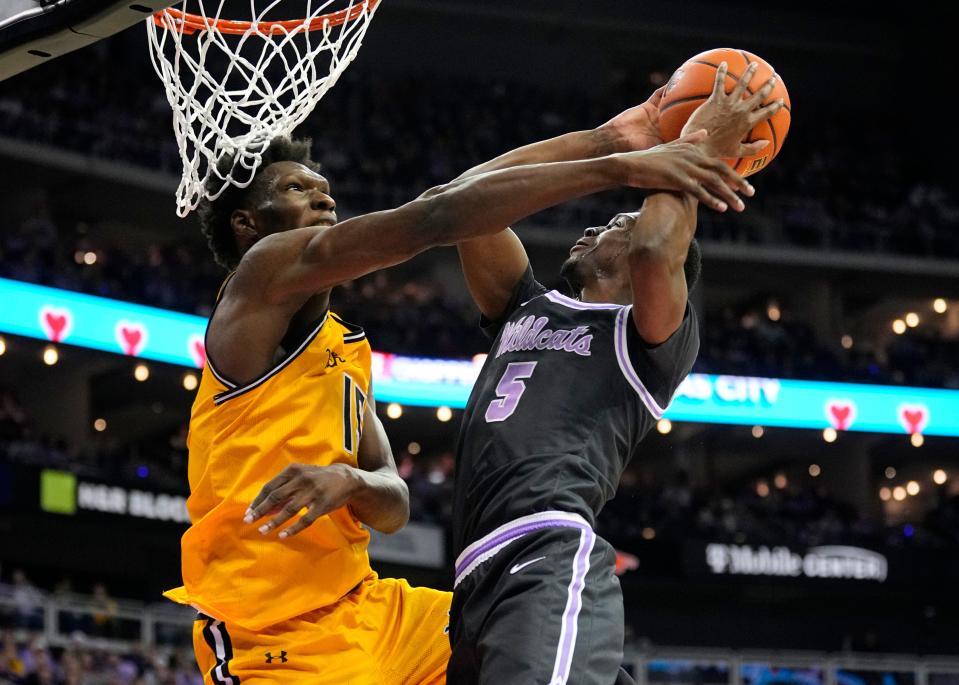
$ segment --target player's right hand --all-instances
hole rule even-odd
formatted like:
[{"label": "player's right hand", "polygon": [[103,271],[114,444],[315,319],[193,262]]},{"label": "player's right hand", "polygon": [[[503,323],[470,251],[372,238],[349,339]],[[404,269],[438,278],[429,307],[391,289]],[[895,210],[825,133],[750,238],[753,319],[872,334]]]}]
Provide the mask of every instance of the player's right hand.
[{"label": "player's right hand", "polygon": [[703,145],[708,135],[704,129],[683,136],[677,140],[642,151],[617,155],[626,166],[624,184],[632,187],[688,193],[712,209],[723,213],[729,207],[741,212],[746,207],[736,192],[752,197],[755,191],[751,184],[720,159],[709,154]]},{"label": "player's right hand", "polygon": [[351,467],[345,464],[333,464],[326,467],[295,463],[289,465],[278,475],[264,486],[251,504],[244,517],[244,523],[251,524],[270,514],[276,515],[257,529],[264,536],[285,524],[305,508],[305,513],[292,525],[280,532],[279,537],[286,538],[296,534],[312,524],[321,516],[347,505],[357,489],[357,479]]},{"label": "player's right hand", "polygon": [[619,147],[614,149],[634,151],[648,149],[663,143],[662,135],[659,129],[659,106],[665,91],[665,85],[655,91],[646,102],[628,109],[624,111],[596,129],[596,133],[610,141],[618,141],[626,147]]}]

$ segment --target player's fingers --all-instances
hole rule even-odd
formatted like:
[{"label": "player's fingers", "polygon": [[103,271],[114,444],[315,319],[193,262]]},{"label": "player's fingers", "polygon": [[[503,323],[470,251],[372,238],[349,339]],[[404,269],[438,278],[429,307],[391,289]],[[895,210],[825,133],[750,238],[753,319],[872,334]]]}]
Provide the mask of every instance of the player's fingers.
[{"label": "player's fingers", "polygon": [[280,510],[278,514],[269,521],[258,528],[258,530],[261,534],[266,535],[283,525],[310,503],[300,498],[296,498],[288,501]]},{"label": "player's fingers", "polygon": [[249,524],[272,512],[287,501],[296,492],[290,477],[284,472],[265,485],[256,496],[244,516],[244,522]]},{"label": "player's fingers", "polygon": [[725,212],[727,208],[727,203],[711,193],[694,177],[688,177],[683,189],[694,196],[699,202],[712,209],[719,212]]},{"label": "player's fingers", "polygon": [[730,98],[735,102],[742,100],[752,79],[758,68],[758,63],[754,62],[751,62],[738,81],[730,94]]},{"label": "player's fingers", "polygon": [[746,207],[743,202],[736,193],[738,185],[734,188],[730,186],[723,174],[713,172],[706,175],[702,183],[710,193],[721,200],[726,206],[731,207],[738,212],[743,211]]},{"label": "player's fingers", "polygon": [[651,105],[658,108],[661,102],[664,95],[667,86],[665,85],[656,89],[649,98],[648,101]]},{"label": "player's fingers", "polygon": [[752,112],[749,119],[751,126],[766,120],[775,115],[784,105],[784,100],[781,98],[773,102]]},{"label": "player's fingers", "polygon": [[769,140],[764,139],[757,141],[746,143],[741,145],[737,155],[739,157],[748,157],[757,154],[769,145]]},{"label": "player's fingers", "polygon": [[319,506],[313,504],[304,515],[290,526],[279,533],[278,537],[282,539],[294,536],[311,525],[320,517],[322,510]]},{"label": "player's fingers", "polygon": [[709,165],[699,171],[699,181],[709,194],[720,199],[723,203],[739,212],[743,211],[746,207],[736,193],[740,192],[745,193],[749,184],[726,163],[718,159],[711,159]]},{"label": "player's fingers", "polygon": [[751,184],[728,164],[722,160],[714,160],[713,171],[722,178],[728,188],[735,192],[741,193],[750,197],[755,194],[755,190]]},{"label": "player's fingers", "polygon": [[722,61],[716,71],[713,91],[712,96],[717,97],[725,95],[725,82],[728,69],[728,64],[724,61]]},{"label": "player's fingers", "polygon": [[747,107],[751,110],[758,108],[769,96],[775,87],[777,80],[777,76],[774,75],[764,83],[762,87],[755,92],[746,102]]}]

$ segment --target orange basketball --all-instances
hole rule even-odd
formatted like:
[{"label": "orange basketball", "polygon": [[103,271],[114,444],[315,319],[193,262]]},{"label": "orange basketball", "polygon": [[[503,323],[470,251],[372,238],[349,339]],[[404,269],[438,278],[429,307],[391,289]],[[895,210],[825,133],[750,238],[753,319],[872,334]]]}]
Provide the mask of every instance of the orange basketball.
[{"label": "orange basketball", "polygon": [[[690,116],[711,94],[716,78],[716,72],[721,62],[726,61],[728,68],[725,89],[728,94],[752,61],[759,65],[746,92],[751,94],[761,87],[776,71],[762,58],[746,51],[727,48],[708,50],[690,58],[671,76],[659,108],[660,116],[660,129],[664,140],[668,142],[676,139]],[[745,143],[764,139],[770,140],[769,145],[754,156],[726,161],[742,176],[748,176],[757,172],[769,164],[781,150],[791,122],[791,103],[783,80],[777,75],[778,79],[774,89],[763,104],[768,104],[780,98],[784,98],[784,106],[771,118],[757,125],[745,138]]]}]

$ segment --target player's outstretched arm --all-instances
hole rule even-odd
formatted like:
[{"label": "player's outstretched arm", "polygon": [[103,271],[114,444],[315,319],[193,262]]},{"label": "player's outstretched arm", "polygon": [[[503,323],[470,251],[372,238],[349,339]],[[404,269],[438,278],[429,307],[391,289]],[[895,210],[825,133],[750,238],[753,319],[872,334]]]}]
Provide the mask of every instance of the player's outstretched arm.
[{"label": "player's outstretched arm", "polygon": [[[751,196],[754,192],[753,187],[721,160],[709,154],[704,144],[709,139],[706,130],[700,130],[686,135],[676,141],[656,146],[648,150],[620,155],[632,159],[632,180],[625,185],[638,188],[685,192],[714,210],[723,212],[730,208],[742,212],[746,207],[735,191]],[[459,243],[458,251],[468,286],[474,299],[483,315],[490,320],[498,320],[508,304],[514,288],[528,265],[528,260],[517,237],[510,231],[502,231],[497,234]]]},{"label": "player's outstretched arm", "polygon": [[[659,88],[646,102],[625,111],[597,128],[569,133],[515,149],[465,172],[460,178],[522,165],[588,159],[619,152],[644,150],[662,143],[658,125],[658,107],[665,88]],[[488,235],[457,244],[459,256],[469,290],[481,313],[490,320],[498,319],[507,305],[514,288],[528,267],[529,261],[522,243],[511,229],[505,227]]]},{"label": "player's outstretched arm", "polygon": [[[485,235],[515,221],[560,202],[618,186],[674,189],[700,193],[718,207],[737,199],[730,186],[745,190],[749,186],[726,166],[707,157],[697,148],[695,136],[647,151],[615,154],[590,160],[530,165],[495,171],[451,182],[429,197],[421,197],[398,208],[350,219],[329,227],[311,227],[272,234],[258,241],[243,257],[235,281],[244,283],[248,272],[256,283],[256,296],[271,305],[296,307],[307,297],[376,270],[398,264],[431,247],[454,244]],[[664,155],[675,157],[675,164],[663,164]]]},{"label": "player's outstretched arm", "polygon": [[385,533],[397,532],[409,519],[409,493],[405,482],[399,477],[385,431],[375,412],[375,405],[372,397],[367,406],[357,460],[359,469],[342,463],[325,466],[293,463],[265,485],[251,504],[244,519],[247,524],[254,524],[270,514],[275,514],[272,519],[260,524],[259,530],[264,536],[281,528],[305,509],[305,513],[278,533],[281,539],[293,536],[313,524],[318,518],[347,505],[358,519],[372,528]]},{"label": "player's outstretched arm", "polygon": [[492,171],[524,165],[588,159],[616,153],[646,150],[663,142],[658,125],[658,108],[666,87],[661,87],[654,92],[646,102],[626,110],[594,129],[572,132],[517,148],[470,169],[458,178],[465,178]]},{"label": "player's outstretched arm", "polygon": [[[695,233],[698,201],[703,199],[702,194],[684,193],[658,193],[647,198],[631,225],[629,257],[634,306],[632,311],[634,323],[646,344],[655,345],[666,341],[683,321],[688,295],[684,266],[690,243]],[[757,152],[767,142],[743,143],[744,137],[757,123],[772,116],[782,105],[781,101],[762,106],[775,84],[775,78],[771,79],[752,96],[744,97],[757,65],[753,63],[730,94],[725,93],[726,64],[722,63],[718,69],[714,90],[709,99],[692,114],[684,130],[708,129],[710,135],[700,143],[703,150],[717,159],[743,156]]]}]

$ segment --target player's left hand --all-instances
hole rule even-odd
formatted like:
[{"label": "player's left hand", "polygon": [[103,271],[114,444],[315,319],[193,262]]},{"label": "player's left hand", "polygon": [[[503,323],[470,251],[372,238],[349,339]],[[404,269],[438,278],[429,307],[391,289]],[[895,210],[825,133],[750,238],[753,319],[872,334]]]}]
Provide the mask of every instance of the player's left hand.
[{"label": "player's left hand", "polygon": [[665,85],[655,90],[646,102],[626,110],[599,127],[597,132],[610,134],[614,140],[621,141],[620,149],[624,151],[636,151],[645,150],[664,143],[659,128],[659,105],[665,91]]},{"label": "player's left hand", "polygon": [[759,64],[753,61],[728,95],[725,91],[725,84],[728,68],[726,63],[722,62],[716,71],[714,88],[709,98],[692,113],[684,127],[681,135],[702,129],[707,130],[709,134],[704,143],[704,149],[712,156],[723,158],[735,158],[746,157],[756,154],[768,144],[767,139],[744,144],[742,141],[757,124],[770,118],[784,105],[783,99],[779,99],[767,105],[762,105],[775,86],[776,80],[775,75],[747,98],[747,91]]},{"label": "player's left hand", "polygon": [[286,467],[283,471],[264,486],[251,504],[244,517],[244,522],[250,524],[273,513],[277,513],[273,518],[259,527],[259,533],[266,535],[283,525],[305,508],[307,512],[290,526],[280,532],[278,537],[285,538],[295,535],[309,526],[320,517],[347,504],[355,492],[357,481],[352,468],[345,464],[335,464],[327,466],[317,466],[295,463]]}]

